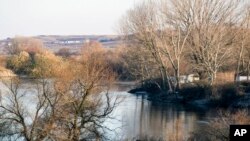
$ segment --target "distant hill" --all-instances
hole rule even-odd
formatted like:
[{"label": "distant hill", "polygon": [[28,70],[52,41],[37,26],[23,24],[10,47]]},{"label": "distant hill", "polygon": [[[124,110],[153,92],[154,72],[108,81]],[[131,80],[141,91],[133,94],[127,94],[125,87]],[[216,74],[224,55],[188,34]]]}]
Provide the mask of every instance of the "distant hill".
[{"label": "distant hill", "polygon": [[[55,52],[62,48],[68,48],[73,52],[77,52],[82,46],[85,42],[96,41],[100,42],[104,47],[113,48],[117,46],[118,45],[123,43],[121,36],[113,35],[69,35],[65,36],[61,35],[42,35],[38,36],[34,36],[33,38],[39,39],[44,43],[45,47],[54,52]],[[5,47],[10,43],[11,39],[12,38],[8,38],[4,40],[0,40],[0,53],[3,54],[4,54],[4,47]]]}]

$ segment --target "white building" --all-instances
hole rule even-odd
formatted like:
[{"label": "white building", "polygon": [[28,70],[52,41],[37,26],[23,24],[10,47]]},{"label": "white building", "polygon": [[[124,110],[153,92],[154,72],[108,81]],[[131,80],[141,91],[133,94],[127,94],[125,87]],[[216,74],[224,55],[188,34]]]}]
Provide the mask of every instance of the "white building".
[{"label": "white building", "polygon": [[242,81],[246,81],[250,80],[250,76],[236,76],[235,78],[236,82]]},{"label": "white building", "polygon": [[190,74],[188,75],[181,75],[180,78],[180,83],[191,83],[195,81],[199,81],[199,76],[194,74]]},{"label": "white building", "polygon": [[[179,79],[180,83],[184,84],[185,83],[191,83],[197,81],[199,81],[199,76],[195,74],[191,74],[187,75],[181,75],[180,77],[180,81]],[[170,77],[170,78],[172,82],[176,82],[176,81],[175,77]]]}]

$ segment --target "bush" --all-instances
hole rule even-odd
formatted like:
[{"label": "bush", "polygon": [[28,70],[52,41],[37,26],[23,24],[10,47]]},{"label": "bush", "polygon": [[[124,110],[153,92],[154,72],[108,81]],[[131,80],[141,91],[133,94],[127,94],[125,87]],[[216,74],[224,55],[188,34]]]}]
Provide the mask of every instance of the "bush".
[{"label": "bush", "polygon": [[8,66],[6,67],[14,71],[15,73],[20,74],[29,74],[32,69],[33,69],[32,66],[32,62],[30,57],[28,53],[24,51],[23,51],[18,54],[19,55],[14,55],[9,58],[6,65]]},{"label": "bush", "polygon": [[24,51],[23,51],[18,54],[19,55],[14,55],[9,58],[7,62],[7,68],[11,69],[12,70],[17,74],[26,75],[38,78],[42,75],[46,77],[50,77],[55,74],[53,73],[56,71],[60,68],[60,64],[61,60],[60,57],[55,56],[53,53],[47,52],[45,51],[41,53],[31,54],[28,53]]},{"label": "bush", "polygon": [[31,73],[30,72],[30,76],[38,78],[43,77],[52,77],[56,75],[55,72],[59,70],[61,66],[61,62],[62,62],[60,58],[49,52],[45,52],[41,54],[36,54],[34,57],[34,67]]},{"label": "bush", "polygon": [[61,56],[66,58],[71,56],[72,54],[69,48],[62,48],[57,51],[59,52],[56,52],[56,55]]},{"label": "bush", "polygon": [[214,87],[215,90],[213,92],[212,103],[218,106],[224,107],[228,107],[229,106],[240,97],[239,96],[237,93],[237,88],[235,84],[233,83],[227,83],[229,84],[218,85]]},{"label": "bush", "polygon": [[189,101],[193,100],[200,99],[208,98],[210,96],[211,92],[211,88],[206,81],[197,81],[199,82],[191,83],[184,84],[180,90],[180,94],[184,99],[184,101]]},{"label": "bush", "polygon": [[244,93],[249,93],[250,91],[250,81],[242,81],[244,82],[240,82],[240,91]]},{"label": "bush", "polygon": [[[239,93],[239,91],[234,83],[218,84],[219,85],[210,86],[207,82],[203,81],[198,81],[198,82],[186,84],[184,84],[180,91],[180,94],[183,98],[185,103],[186,102],[187,102],[200,99],[206,99],[210,101],[211,106],[229,107],[230,105],[241,97],[238,93]],[[244,89],[248,89],[250,87],[248,87]]]},{"label": "bush", "polygon": [[189,141],[197,141],[195,140],[204,141],[228,141],[229,139],[229,125],[238,124],[250,124],[250,118],[249,113],[245,110],[239,110],[234,113],[226,111],[220,111],[219,114],[218,118],[209,121],[211,122],[208,125],[193,132],[192,136],[187,140]]}]

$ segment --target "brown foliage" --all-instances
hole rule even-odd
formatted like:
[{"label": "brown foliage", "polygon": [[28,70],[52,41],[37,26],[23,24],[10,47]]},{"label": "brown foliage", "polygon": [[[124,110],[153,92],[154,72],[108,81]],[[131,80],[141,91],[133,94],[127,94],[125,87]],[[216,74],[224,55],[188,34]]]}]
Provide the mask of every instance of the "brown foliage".
[{"label": "brown foliage", "polygon": [[16,37],[12,39],[11,45],[6,48],[6,49],[8,53],[13,55],[14,54],[18,54],[22,51],[25,51],[29,53],[30,54],[40,53],[44,50],[43,48],[43,44],[40,40],[32,38],[22,37]]},{"label": "brown foliage", "polygon": [[206,141],[228,141],[229,139],[229,126],[232,125],[238,124],[241,125],[246,125],[250,123],[249,113],[245,110],[240,110],[234,113],[228,112],[219,112],[219,118],[217,118],[213,120],[210,121],[209,125],[208,125],[204,128],[203,128],[198,131],[194,132],[193,137],[192,137],[187,141],[193,141],[197,140]]},{"label": "brown foliage", "polygon": [[[76,141],[91,137],[98,139],[104,138],[103,137],[104,130],[109,130],[102,124],[113,110],[117,103],[117,98],[111,98],[109,94],[109,88],[116,77],[105,61],[102,50],[98,47],[93,47],[89,48],[84,48],[80,60],[74,61],[57,62],[57,57],[49,53],[36,54],[35,59],[39,67],[36,67],[38,73],[39,79],[34,81],[35,86],[33,86],[35,92],[32,96],[35,100],[31,99],[31,103],[36,107],[32,114],[26,114],[32,112],[24,105],[26,104],[22,101],[30,97],[26,93],[20,94],[21,89],[19,81],[14,81],[6,82],[6,86],[9,86],[9,93],[5,94],[5,96],[9,96],[10,103],[8,105],[0,98],[0,121],[1,132],[0,136],[3,138],[9,137],[15,135],[22,137],[29,141],[38,141],[46,139],[65,141]],[[55,67],[51,64],[54,58],[57,63]],[[47,78],[53,73],[53,79],[49,79]],[[28,119],[32,120],[28,123],[24,121]],[[15,129],[11,127],[19,127]],[[7,126],[1,126],[3,124]]]},{"label": "brown foliage", "polygon": [[57,51],[59,52],[55,52],[57,53],[55,54],[63,57],[67,57],[66,58],[71,56],[72,53],[71,53],[69,48],[62,48]]}]

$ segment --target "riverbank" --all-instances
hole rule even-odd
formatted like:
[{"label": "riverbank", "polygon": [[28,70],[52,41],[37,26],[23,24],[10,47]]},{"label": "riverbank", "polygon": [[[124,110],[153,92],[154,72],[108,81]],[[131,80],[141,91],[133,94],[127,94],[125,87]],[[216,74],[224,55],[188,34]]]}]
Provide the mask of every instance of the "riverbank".
[{"label": "riverbank", "polygon": [[148,95],[148,100],[155,102],[162,103],[174,103],[187,105],[204,108],[208,107],[212,107],[217,108],[215,107],[228,108],[235,108],[239,109],[244,108],[250,108],[250,83],[248,82],[240,82],[237,87],[235,83],[218,84],[213,86],[206,85],[208,84],[203,82],[200,81],[200,82],[184,84],[178,92],[174,94],[173,93],[169,94],[162,92],[158,89],[155,87],[150,88],[149,86],[139,87],[136,88],[129,91],[129,93],[136,94],[144,94]]}]

